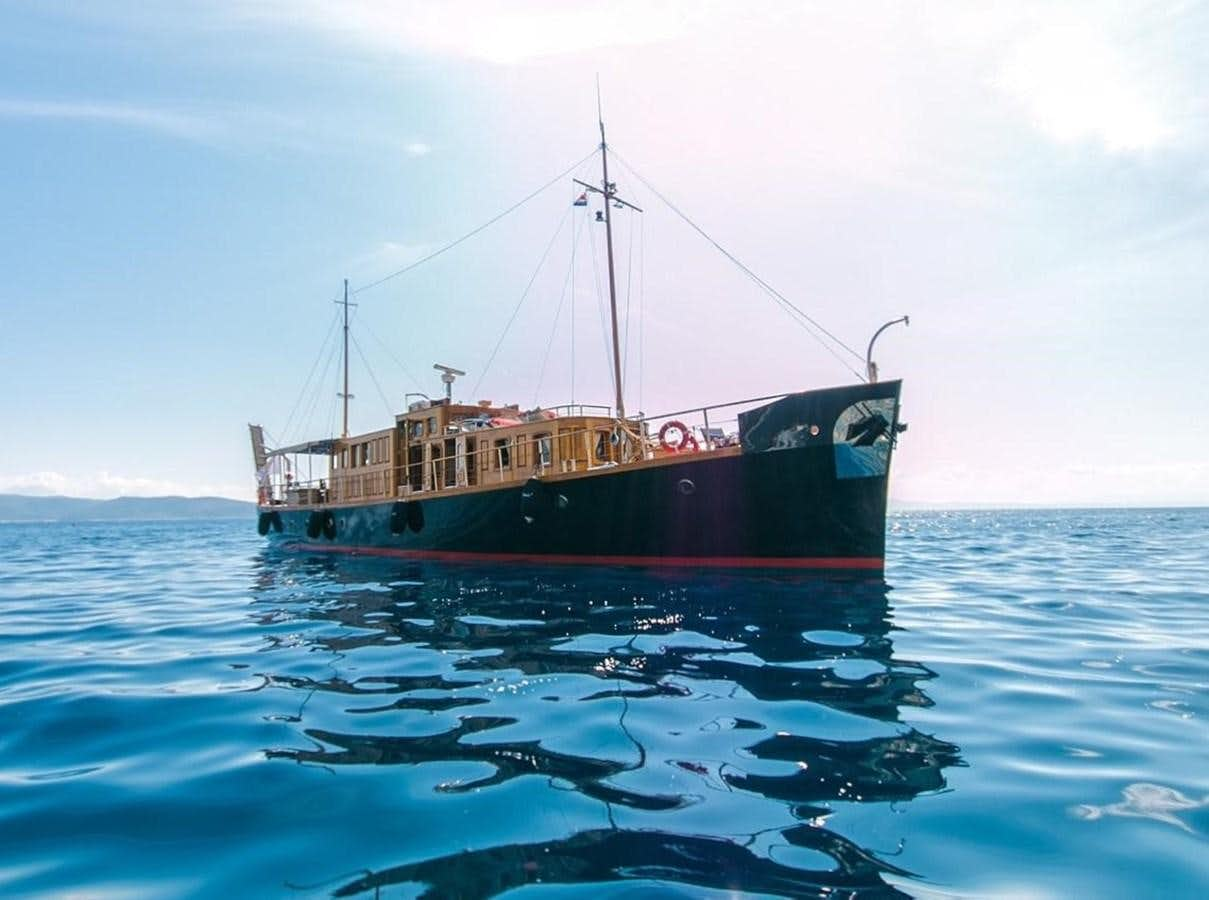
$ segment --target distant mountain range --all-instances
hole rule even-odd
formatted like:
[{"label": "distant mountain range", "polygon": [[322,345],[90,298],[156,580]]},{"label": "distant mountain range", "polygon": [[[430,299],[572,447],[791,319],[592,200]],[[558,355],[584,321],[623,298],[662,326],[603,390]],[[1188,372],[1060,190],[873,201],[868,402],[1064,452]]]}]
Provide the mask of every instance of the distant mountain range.
[{"label": "distant mountain range", "polygon": [[255,511],[254,503],[218,497],[192,497],[174,496],[152,497],[123,497],[107,500],[101,500],[56,496],[35,496],[12,494],[0,494],[0,521],[52,521],[129,520],[242,518],[251,516]]}]

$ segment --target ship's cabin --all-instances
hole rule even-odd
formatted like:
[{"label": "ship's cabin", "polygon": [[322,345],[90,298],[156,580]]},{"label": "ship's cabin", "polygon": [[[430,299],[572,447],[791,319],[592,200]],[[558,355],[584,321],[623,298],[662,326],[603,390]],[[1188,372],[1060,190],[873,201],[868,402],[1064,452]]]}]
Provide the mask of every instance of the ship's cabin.
[{"label": "ship's cabin", "polygon": [[291,506],[368,502],[452,491],[480,490],[552,474],[582,472],[640,459],[652,452],[639,424],[629,423],[633,430],[621,429],[608,408],[583,405],[521,411],[517,405],[496,406],[486,401],[473,406],[444,399],[413,402],[407,411],[396,416],[395,427],[349,437],[283,448],[270,455],[285,457],[284,479],[274,478],[271,501]]}]

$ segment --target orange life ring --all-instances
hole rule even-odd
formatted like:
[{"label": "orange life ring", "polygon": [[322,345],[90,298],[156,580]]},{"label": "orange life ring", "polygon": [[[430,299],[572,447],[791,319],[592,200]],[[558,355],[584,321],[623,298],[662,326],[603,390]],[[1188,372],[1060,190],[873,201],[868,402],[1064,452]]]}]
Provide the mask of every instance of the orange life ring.
[{"label": "orange life ring", "polygon": [[262,486],[258,490],[258,504],[263,506],[268,504],[269,501],[267,489]]},{"label": "orange life ring", "polygon": [[[663,425],[657,435],[662,448],[670,452],[682,452],[688,450],[695,451],[699,450],[699,444],[695,437],[685,424],[677,420],[670,420]],[[667,438],[667,433],[674,428],[678,429],[682,436],[674,446]]]}]

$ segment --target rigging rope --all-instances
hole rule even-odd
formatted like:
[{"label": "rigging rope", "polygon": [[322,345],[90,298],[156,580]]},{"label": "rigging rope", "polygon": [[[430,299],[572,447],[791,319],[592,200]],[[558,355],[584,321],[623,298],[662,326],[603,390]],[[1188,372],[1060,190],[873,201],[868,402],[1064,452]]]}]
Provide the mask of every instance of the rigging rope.
[{"label": "rigging rope", "polygon": [[[641,175],[638,171],[614,150],[613,155],[637,179],[687,224],[759,286],[772,298],[782,304],[787,311],[798,316],[857,359],[863,362],[863,357],[857,352],[786,298],[722,246]],[[808,330],[823,347],[860,380],[865,380],[865,376],[855,370],[818,335]]]},{"label": "rigging rope", "polygon": [[634,232],[632,215],[628,219],[628,243],[627,258],[626,281],[625,322],[623,345],[623,353],[622,372],[623,382],[628,382],[628,356],[630,344],[630,308],[632,289]]},{"label": "rigging rope", "polygon": [[640,414],[643,409],[644,371],[644,332],[645,310],[644,299],[645,277],[645,214],[639,218],[639,267],[638,322],[638,407]]},{"label": "rigging rope", "polygon": [[609,327],[606,323],[603,292],[601,285],[599,267],[597,262],[596,245],[594,237],[596,231],[591,231],[589,240],[597,304],[598,318],[601,326],[602,344],[605,356],[605,364],[609,374],[609,380],[615,395],[618,389],[615,380],[610,351]]},{"label": "rigging rope", "polygon": [[319,351],[312,365],[287,418],[286,422],[280,433],[286,438],[290,435],[290,428],[304,396],[321,359],[323,359],[328,343],[331,339],[339,319],[339,311],[333,313],[332,321],[320,347]]},{"label": "rigging rope", "polygon": [[379,336],[363,321],[362,325],[362,329],[373,338],[392,360],[415,386],[422,389],[423,385],[411,372],[401,360]]},{"label": "rigging rope", "polygon": [[554,342],[563,307],[567,297],[569,283],[573,285],[574,263],[574,248],[577,243],[587,221],[586,215],[580,222],[578,228],[572,226],[572,255],[567,274],[564,279],[556,314],[539,373],[537,384],[534,393],[533,406],[537,406],[544,375]]},{"label": "rigging rope", "polygon": [[477,396],[481,383],[486,376],[501,346],[525,301],[553,246],[574,207],[568,207],[559,221],[555,231],[546,246],[510,317],[507,322],[471,392],[471,396]]},{"label": "rigging rope", "polygon": [[391,407],[386,395],[376,377],[365,355],[355,337],[350,332],[350,339],[369,375],[372,382],[377,390],[387,412],[387,419],[393,419],[395,414]]},{"label": "rigging rope", "polygon": [[[570,358],[571,362],[570,373],[570,394],[569,401],[573,406],[575,399],[575,323],[575,309],[576,287],[575,280],[576,258],[576,249],[577,241],[573,235],[572,241],[571,252],[570,319]],[[585,207],[584,222],[588,221],[587,209]]]},{"label": "rigging rope", "polygon": [[[299,431],[295,438],[308,432],[317,407],[319,403],[321,393],[324,387],[324,380],[327,376],[328,369],[337,355],[340,345],[339,341],[334,341],[330,352],[319,377],[315,385],[305,421],[300,423]],[[338,379],[336,385],[336,393],[340,392],[340,383]],[[337,380],[340,374],[337,369]]]},{"label": "rigging rope", "polygon": [[[319,377],[315,382],[305,421],[299,422],[299,431],[293,436],[296,440],[300,435],[304,435],[309,431],[311,422],[313,418],[320,399],[327,373],[340,348],[340,341],[333,341],[331,349]],[[336,388],[339,392],[339,381]]]},{"label": "rigging rope", "polygon": [[371,289],[414,269],[439,256],[481,232],[520,207],[569,175],[599,151],[595,147],[593,151],[541,186],[514,204],[464,235],[415,262],[351,291],[349,295],[356,295]]}]

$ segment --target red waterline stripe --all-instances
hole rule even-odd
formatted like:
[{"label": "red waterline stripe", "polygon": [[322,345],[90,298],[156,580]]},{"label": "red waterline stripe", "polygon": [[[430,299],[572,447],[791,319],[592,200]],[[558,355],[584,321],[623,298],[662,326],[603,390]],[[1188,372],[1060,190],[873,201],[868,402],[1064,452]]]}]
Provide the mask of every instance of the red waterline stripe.
[{"label": "red waterline stripe", "polygon": [[884,559],[880,557],[700,557],[564,554],[495,553],[458,551],[418,550],[329,544],[293,543],[293,547],[304,551],[334,552],[358,555],[441,561],[640,566],[690,568],[748,568],[880,570],[884,568]]}]

